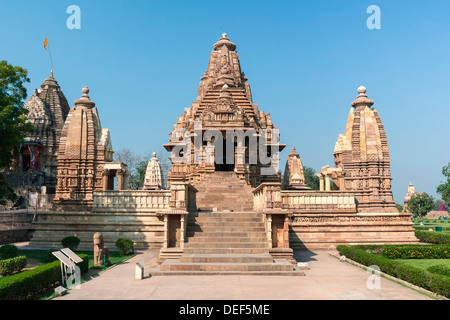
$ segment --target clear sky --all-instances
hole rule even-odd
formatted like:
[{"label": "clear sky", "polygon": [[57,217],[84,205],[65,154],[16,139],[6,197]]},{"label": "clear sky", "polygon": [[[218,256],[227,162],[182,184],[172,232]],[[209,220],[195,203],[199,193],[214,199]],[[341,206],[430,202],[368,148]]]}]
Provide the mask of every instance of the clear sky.
[{"label": "clear sky", "polygon": [[[413,182],[417,191],[436,195],[436,187],[443,179],[441,168],[450,162],[449,90],[450,86],[450,1],[349,0],[331,1],[266,1],[262,0],[148,1],[77,1],[73,0],[13,1],[0,0],[0,59],[28,69],[30,78],[29,95],[49,76],[51,67],[49,57],[42,44],[47,36],[54,66],[54,74],[70,104],[81,96],[81,90],[86,84],[90,89],[90,96],[98,108],[102,126],[110,129],[114,150],[126,147],[139,154],[160,150],[163,143],[167,143],[176,118],[195,100],[200,79],[206,69],[212,46],[224,31],[237,46],[242,68],[249,80],[254,100],[260,109],[270,113],[274,124],[280,129],[281,141],[289,145],[281,154],[282,167],[293,144],[300,154],[304,165],[312,167],[318,172],[323,165],[333,165],[333,149],[339,133],[344,133],[347,116],[360,85],[366,86],[369,98],[373,100],[386,128],[391,157],[392,185],[395,201],[402,204],[409,182]],[[381,29],[368,30],[366,22],[370,15],[366,12],[369,5],[377,5],[381,11]],[[78,5],[81,11],[81,29],[68,29],[66,23],[71,14],[66,12],[69,5]]]}]

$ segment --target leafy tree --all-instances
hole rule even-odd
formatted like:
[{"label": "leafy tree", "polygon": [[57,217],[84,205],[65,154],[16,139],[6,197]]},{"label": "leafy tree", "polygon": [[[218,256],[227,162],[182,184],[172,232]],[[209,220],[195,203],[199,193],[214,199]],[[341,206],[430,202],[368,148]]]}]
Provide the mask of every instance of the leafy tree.
[{"label": "leafy tree", "polygon": [[450,162],[448,165],[443,167],[442,172],[442,174],[446,177],[446,181],[441,183],[437,188],[437,193],[441,195],[442,196],[442,200],[446,202],[447,204],[450,203]]},{"label": "leafy tree", "polygon": [[[30,81],[27,75],[27,70],[17,66],[12,66],[3,59],[0,63],[0,170],[5,170],[10,166],[14,157],[18,154],[20,145],[24,142],[24,135],[34,130],[32,125],[26,121],[27,119],[26,115],[28,112],[23,106],[27,95],[27,91],[24,84]],[[14,192],[8,185],[3,174],[0,171],[0,204],[5,205],[7,200],[14,201],[18,198]]]},{"label": "leafy tree", "polygon": [[306,166],[305,165],[303,169],[304,173],[305,183],[311,190],[320,190],[320,183],[319,178],[314,174],[316,173],[314,169],[310,167]]},{"label": "leafy tree", "polygon": [[425,192],[417,195],[413,195],[407,202],[407,205],[410,212],[419,217],[421,221],[421,224],[423,224],[423,218],[429,211],[433,210],[434,202],[434,198],[426,193]]},{"label": "leafy tree", "polygon": [[398,212],[402,212],[403,210],[403,206],[400,204],[396,203],[395,205],[398,211]]}]

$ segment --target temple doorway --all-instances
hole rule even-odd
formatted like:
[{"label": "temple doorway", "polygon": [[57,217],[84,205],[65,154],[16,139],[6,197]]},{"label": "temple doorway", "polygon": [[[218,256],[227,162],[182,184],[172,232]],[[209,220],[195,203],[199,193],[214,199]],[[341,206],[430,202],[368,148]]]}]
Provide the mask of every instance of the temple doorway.
[{"label": "temple doorway", "polygon": [[236,143],[232,142],[227,143],[227,140],[222,138],[222,142],[218,144],[219,148],[221,144],[222,148],[221,152],[215,152],[215,159],[214,157],[215,165],[215,171],[219,171],[226,172],[234,171],[235,167],[235,163],[234,159],[235,153],[235,144]]}]

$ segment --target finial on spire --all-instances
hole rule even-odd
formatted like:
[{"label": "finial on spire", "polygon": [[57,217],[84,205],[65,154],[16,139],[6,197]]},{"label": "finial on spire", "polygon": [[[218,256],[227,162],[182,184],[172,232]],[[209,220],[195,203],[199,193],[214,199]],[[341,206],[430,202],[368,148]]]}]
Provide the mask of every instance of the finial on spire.
[{"label": "finial on spire", "polygon": [[358,93],[361,94],[365,94],[367,90],[366,87],[362,86],[360,86],[357,90]]},{"label": "finial on spire", "polygon": [[156,154],[158,153],[154,152],[153,153],[153,157],[156,158]]},{"label": "finial on spire", "polygon": [[89,89],[86,85],[82,90],[82,94],[81,98],[75,101],[74,100],[74,104],[78,107],[79,106],[90,108],[93,108],[95,105],[96,104],[92,101],[90,99],[88,95],[89,91]]},{"label": "finial on spire", "polygon": [[53,68],[51,71],[50,77],[53,78]]},{"label": "finial on spire", "polygon": [[371,107],[374,103],[373,101],[367,98],[366,91],[367,91],[366,87],[362,86],[359,86],[357,90],[358,94],[357,99],[352,102],[351,105],[356,108],[358,105]]},{"label": "finial on spire", "polygon": [[222,36],[223,38],[227,38],[227,34],[225,33],[223,33]]}]

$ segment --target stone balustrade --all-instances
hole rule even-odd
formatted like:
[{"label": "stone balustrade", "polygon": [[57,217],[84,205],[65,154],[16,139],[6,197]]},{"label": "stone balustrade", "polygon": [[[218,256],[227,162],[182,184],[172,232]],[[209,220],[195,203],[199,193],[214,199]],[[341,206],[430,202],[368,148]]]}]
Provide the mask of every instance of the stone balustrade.
[{"label": "stone balustrade", "polygon": [[296,212],[303,212],[307,213],[316,212],[356,212],[356,204],[354,194],[349,192],[333,191],[281,191],[281,208],[292,210]]},{"label": "stone balustrade", "polygon": [[287,210],[293,213],[335,212],[352,213],[356,213],[356,201],[353,193],[337,191],[287,190],[281,190],[280,183],[263,183],[253,191],[254,195],[254,210],[263,211],[274,209]]},{"label": "stone balustrade", "polygon": [[168,209],[171,195],[171,190],[123,190],[121,191],[110,191],[94,192],[93,211],[115,211],[124,209],[128,210],[139,211],[162,209]]}]

